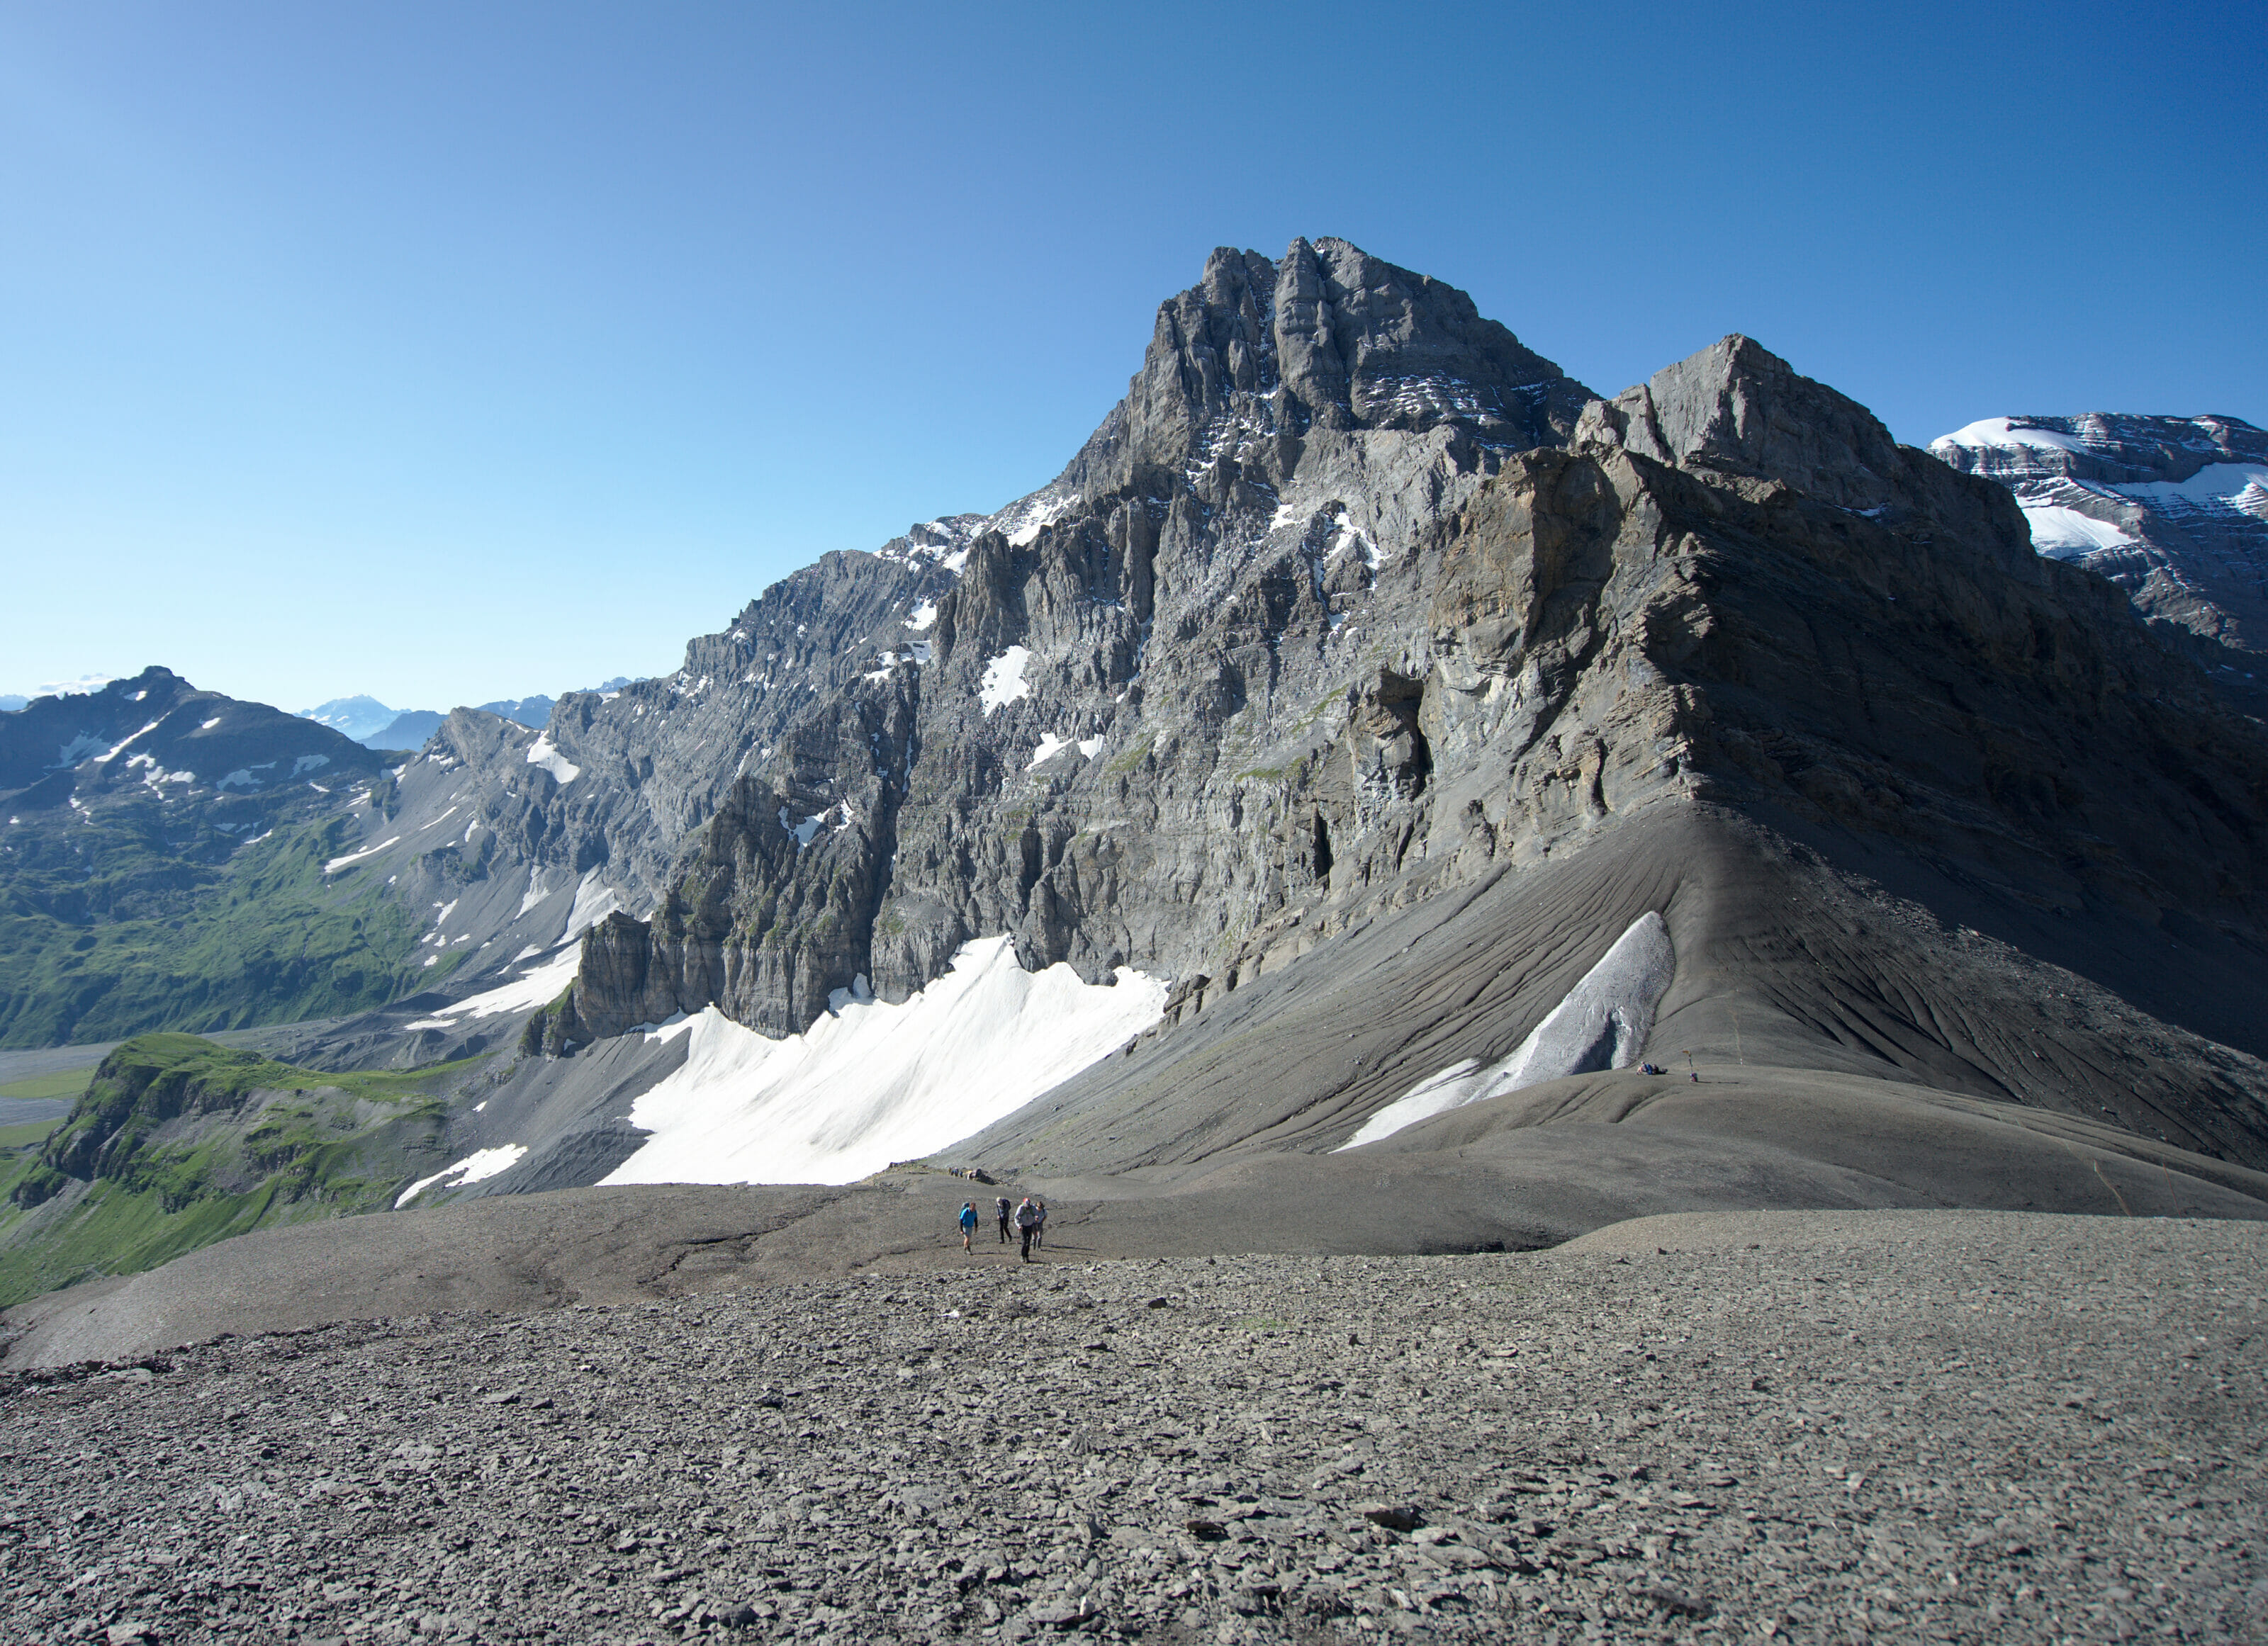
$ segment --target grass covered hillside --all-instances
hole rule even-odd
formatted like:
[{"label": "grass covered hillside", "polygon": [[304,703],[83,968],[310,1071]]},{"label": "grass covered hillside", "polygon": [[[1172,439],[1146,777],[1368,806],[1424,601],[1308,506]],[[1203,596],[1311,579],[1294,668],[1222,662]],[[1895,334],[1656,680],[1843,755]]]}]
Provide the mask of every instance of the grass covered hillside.
[{"label": "grass covered hillside", "polygon": [[116,1039],[153,1027],[215,1030],[340,1014],[376,1005],[445,977],[458,956],[426,970],[418,958],[419,922],[376,884],[342,888],[326,884],[323,863],[350,847],[351,827],[343,817],[310,822],[235,848],[217,864],[177,838],[180,819],[109,813],[85,823],[40,833],[20,825],[8,831],[0,866],[0,1047],[35,1047]]},{"label": "grass covered hillside", "polygon": [[405,1182],[445,1163],[447,1121],[442,1097],[479,1066],[480,1058],[402,1072],[336,1074],[301,1069],[182,1033],[149,1033],[124,1043],[107,1056],[67,1117],[0,1134],[0,1307],[82,1280],[144,1270],[213,1241],[268,1225],[384,1209]]},{"label": "grass covered hillside", "polygon": [[358,810],[384,815],[396,790],[392,761],[313,722],[196,687],[155,667],[91,694],[44,698],[0,717],[0,1048],[98,1042],[167,1027],[206,1032],[358,1010],[440,980],[452,962],[445,956],[430,969],[413,955],[419,936],[414,916],[381,900],[382,886],[326,882],[325,863],[354,849]]}]

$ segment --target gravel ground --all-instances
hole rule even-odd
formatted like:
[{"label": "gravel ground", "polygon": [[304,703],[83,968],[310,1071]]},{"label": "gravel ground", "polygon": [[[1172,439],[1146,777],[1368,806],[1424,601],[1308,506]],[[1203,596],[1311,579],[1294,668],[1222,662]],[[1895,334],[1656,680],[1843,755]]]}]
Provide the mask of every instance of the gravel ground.
[{"label": "gravel ground", "polygon": [[982,1248],[963,1272],[760,1289],[636,1306],[395,1320],[222,1341],[122,1366],[18,1374],[0,1383],[0,1635],[12,1640],[669,1641],[683,1637],[1019,1640],[1068,1632],[1171,1642],[1541,1639],[2259,1639],[2268,1628],[2261,1312],[2268,1233],[2255,1225],[1969,1213],[1872,1213],[1647,1219],[1548,1253],[1431,1258],[1259,1257],[1020,1266]]}]

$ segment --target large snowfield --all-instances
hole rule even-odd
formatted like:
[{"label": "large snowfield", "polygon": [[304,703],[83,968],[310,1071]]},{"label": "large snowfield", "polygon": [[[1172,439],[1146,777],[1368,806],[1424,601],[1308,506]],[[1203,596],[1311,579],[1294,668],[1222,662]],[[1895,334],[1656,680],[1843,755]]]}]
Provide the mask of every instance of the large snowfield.
[{"label": "large snowfield", "polygon": [[1010,939],[1003,935],[965,944],[945,974],[902,1004],[838,996],[836,1010],[802,1035],[770,1040],[709,1009],[684,1024],[653,1032],[690,1034],[684,1066],[636,1100],[630,1121],[654,1135],[604,1183],[850,1183],[896,1162],[932,1154],[989,1125],[1125,1042],[1160,1017],[1167,990],[1159,981],[1122,967],[1115,985],[1086,985],[1067,964],[1029,974],[1018,965]]}]

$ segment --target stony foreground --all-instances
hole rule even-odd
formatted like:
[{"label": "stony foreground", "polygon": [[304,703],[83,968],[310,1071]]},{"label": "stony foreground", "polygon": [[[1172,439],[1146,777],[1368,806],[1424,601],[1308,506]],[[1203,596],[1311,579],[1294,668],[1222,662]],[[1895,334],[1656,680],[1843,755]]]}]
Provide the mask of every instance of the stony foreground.
[{"label": "stony foreground", "polygon": [[2268,1623],[2262,1448],[2268,1234],[2252,1224],[1881,1211],[1667,1218],[1620,1225],[1550,1254],[1014,1264],[987,1249],[962,1273],[764,1289],[640,1306],[381,1322],[210,1343],[129,1367],[15,1377],[0,1394],[0,1637],[16,1640],[666,1641],[681,1637],[1015,1640],[1066,1631],[1161,1641],[1432,1639],[2260,1638]]}]

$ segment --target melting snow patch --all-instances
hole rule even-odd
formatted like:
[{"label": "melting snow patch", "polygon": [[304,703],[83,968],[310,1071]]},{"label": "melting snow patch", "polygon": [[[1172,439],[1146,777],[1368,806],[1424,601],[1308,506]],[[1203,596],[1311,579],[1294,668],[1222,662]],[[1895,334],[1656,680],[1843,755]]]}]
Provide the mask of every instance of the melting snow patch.
[{"label": "melting snow patch", "polygon": [[200,730],[209,730],[220,724],[220,716],[217,716],[202,721],[200,724]]},{"label": "melting snow patch", "polygon": [[562,942],[570,941],[600,922],[622,906],[615,890],[600,881],[600,871],[593,867],[580,881],[561,938]]},{"label": "melting snow patch", "polygon": [[904,628],[918,632],[926,630],[933,625],[937,614],[937,607],[934,600],[924,599],[917,604],[903,622]]},{"label": "melting snow patch", "polygon": [[795,835],[799,849],[807,846],[815,834],[826,813],[814,814],[804,819],[799,823],[791,823],[787,807],[782,806],[778,812],[778,821],[783,829]]},{"label": "melting snow patch", "polygon": [[1339,1152],[1381,1140],[1436,1114],[1556,1078],[1636,1062],[1652,1028],[1653,1013],[1675,972],[1675,952],[1660,914],[1642,915],[1511,1054],[1484,1068],[1469,1059],[1443,1069],[1371,1117]]},{"label": "melting snow patch", "polygon": [[1333,518],[1333,534],[1327,547],[1327,558],[1333,559],[1351,549],[1359,551],[1367,567],[1375,571],[1386,557],[1375,542],[1353,524],[1350,516],[1343,508]]},{"label": "melting snow patch", "polygon": [[58,762],[48,769],[61,769],[72,766],[106,746],[102,740],[89,734],[82,733],[59,747]]},{"label": "melting snow patch", "polygon": [[2033,545],[2037,553],[2054,558],[2135,544],[2138,540],[2116,525],[2061,505],[2020,503],[2031,531]]},{"label": "melting snow patch", "polygon": [[1032,757],[1027,762],[1026,769],[1030,770],[1036,768],[1068,746],[1065,741],[1050,732],[1042,734]]},{"label": "melting snow patch", "polygon": [[573,781],[580,775],[580,768],[567,760],[551,743],[547,731],[539,735],[528,749],[526,757],[527,764],[542,767],[562,786]]},{"label": "melting snow patch", "polygon": [[902,1004],[850,999],[802,1035],[771,1041],[708,1009],[693,1021],[684,1065],[637,1099],[629,1119],[655,1135],[605,1183],[850,1182],[897,1161],[934,1152],[1001,1118],[1119,1046],[1160,1017],[1167,991],[1158,981],[1122,967],[1116,986],[1086,986],[1066,964],[1031,974],[1016,965],[1012,942],[1005,935],[965,944],[947,973]]},{"label": "melting snow patch", "polygon": [[326,876],[335,873],[344,868],[377,854],[397,843],[401,837],[398,835],[390,837],[376,845],[358,851],[332,858],[326,863],[324,869]]},{"label": "melting snow patch", "polygon": [[291,775],[295,777],[309,771],[317,770],[331,763],[328,755],[318,753],[299,755],[296,759]]},{"label": "melting snow patch", "polygon": [[1083,757],[1090,760],[1094,758],[1104,744],[1105,738],[1100,735],[1079,740],[1077,745]]},{"label": "melting snow patch", "polygon": [[106,763],[113,759],[131,744],[157,727],[161,723],[153,721],[110,748],[99,758],[99,763]]},{"label": "melting snow patch", "polygon": [[518,912],[521,917],[526,915],[550,893],[545,885],[542,870],[539,867],[531,870],[529,880]]},{"label": "melting snow patch", "polygon": [[509,1144],[504,1146],[479,1150],[438,1173],[415,1181],[397,1197],[394,1206],[397,1210],[430,1187],[451,1179],[448,1187],[460,1187],[491,1178],[509,1169],[527,1153],[526,1146]]},{"label": "melting snow patch", "polygon": [[1020,645],[1010,645],[1001,655],[989,662],[984,669],[979,692],[979,700],[988,717],[997,709],[1029,695],[1029,684],[1024,678],[1030,655],[1027,649]]},{"label": "melting snow patch", "polygon": [[478,1018],[531,1009],[551,1003],[575,977],[580,956],[572,952],[499,987],[437,1010],[431,1016],[403,1025],[406,1031],[453,1028],[453,1018]]}]

